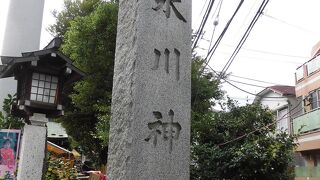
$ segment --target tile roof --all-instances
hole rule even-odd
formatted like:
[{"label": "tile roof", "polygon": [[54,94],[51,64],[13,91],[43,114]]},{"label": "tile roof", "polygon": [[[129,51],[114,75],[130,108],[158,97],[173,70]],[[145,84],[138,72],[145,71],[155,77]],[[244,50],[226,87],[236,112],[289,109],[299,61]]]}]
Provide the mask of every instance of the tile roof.
[{"label": "tile roof", "polygon": [[295,95],[295,87],[293,86],[277,85],[273,86],[268,87],[268,89],[269,89],[279,93],[283,95]]}]

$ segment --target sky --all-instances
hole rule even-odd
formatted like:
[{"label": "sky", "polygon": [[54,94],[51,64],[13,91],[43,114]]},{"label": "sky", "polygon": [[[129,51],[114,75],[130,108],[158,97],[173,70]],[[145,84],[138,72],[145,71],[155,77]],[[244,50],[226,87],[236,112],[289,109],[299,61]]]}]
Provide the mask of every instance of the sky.
[{"label": "sky", "polygon": [[[265,9],[250,34],[247,40],[227,72],[233,76],[229,76],[230,82],[240,88],[253,94],[258,93],[266,87],[277,84],[295,86],[295,79],[294,75],[296,68],[311,58],[311,49],[320,39],[320,25],[317,18],[320,17],[320,0],[270,0]],[[209,63],[212,68],[218,71],[221,71],[259,7],[263,0],[245,0],[245,1],[221,42]],[[208,50],[210,40],[213,32],[212,42],[214,43],[234,11],[240,0],[222,0],[221,8],[218,20],[218,24],[214,31],[213,22],[217,13],[213,13],[221,0],[216,0],[203,35],[196,52],[200,56],[205,56]],[[61,10],[63,6],[63,0],[46,0],[45,5],[40,48],[43,48],[53,37],[45,30],[49,25],[54,23],[54,19],[52,15],[52,10]],[[232,98],[236,99],[241,104],[249,103],[253,100],[254,96],[239,90],[223,82],[222,89]],[[202,18],[204,12],[202,10],[209,0],[193,0],[192,17],[192,26],[194,30],[197,30]],[[7,11],[10,0],[0,0],[0,49],[2,49],[2,41],[4,33]],[[241,78],[237,76],[258,80],[254,81]],[[257,81],[264,81],[270,83],[263,83]]]}]

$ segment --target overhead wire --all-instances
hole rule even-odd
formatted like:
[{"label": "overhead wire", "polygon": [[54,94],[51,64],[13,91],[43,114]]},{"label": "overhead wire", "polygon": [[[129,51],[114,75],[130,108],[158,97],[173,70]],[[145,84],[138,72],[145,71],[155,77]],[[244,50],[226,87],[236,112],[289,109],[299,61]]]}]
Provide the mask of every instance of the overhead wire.
[{"label": "overhead wire", "polygon": [[227,71],[233,62],[236,56],[239,52],[241,48],[247,39],[253,28],[257,21],[261,15],[261,14],[267,5],[269,1],[270,0],[263,0],[263,1],[260,6],[253,19],[242,37],[236,48],[227,62],[223,68],[219,77],[222,77]]},{"label": "overhead wire", "polygon": [[287,22],[283,20],[270,15],[265,13],[262,13],[263,16],[264,14],[264,16],[277,21],[279,22],[295,28],[303,31],[309,32],[315,34],[319,34],[313,31],[297,25],[290,23]]},{"label": "overhead wire", "polygon": [[[261,95],[254,93],[250,92],[239,87],[235,85],[228,80],[224,77],[220,77],[222,78],[219,78],[219,80],[221,79],[230,85],[239,90],[248,94],[258,97],[262,97]],[[207,65],[213,72],[215,74],[218,76],[222,74],[220,73],[219,73],[212,68],[208,63]],[[265,97],[263,98],[274,99],[280,99],[284,97]]]},{"label": "overhead wire", "polygon": [[214,3],[216,1],[214,0],[210,0],[208,6],[204,15],[201,22],[199,27],[196,33],[196,36],[194,42],[193,40],[192,50],[194,50],[195,49],[202,34],[203,30],[205,26],[211,11]]},{"label": "overhead wire", "polygon": [[[293,64],[297,66],[299,66],[304,63],[294,61],[286,60],[286,58],[281,59],[279,58],[275,59],[277,58],[267,58],[255,56],[249,56],[241,54],[238,54],[237,57],[241,57],[243,61],[244,60],[248,60],[252,59],[256,61],[256,60],[263,61],[275,61],[279,63],[282,63]],[[220,51],[222,52],[218,52],[216,53],[223,54],[224,56],[226,55],[230,55],[230,53],[226,52],[224,52]],[[307,58],[308,60],[311,58]]]},{"label": "overhead wire", "polygon": [[[223,0],[220,0],[215,11],[216,12],[217,10],[217,13],[216,18],[215,18],[213,23],[214,27],[211,37],[211,38],[208,50],[208,54],[209,54],[209,50],[212,44],[213,39],[215,32],[217,25],[218,27],[219,22],[220,10],[221,12],[222,4]],[[215,14],[214,12],[213,17]]]},{"label": "overhead wire", "polygon": [[[287,54],[276,52],[262,50],[250,48],[242,47],[243,50],[255,52],[269,55],[281,56],[288,57],[297,58],[306,59],[310,59],[310,57],[304,56],[295,55]],[[221,43],[221,45],[231,47],[236,47],[234,46],[229,44]],[[203,38],[201,39],[208,42],[210,42],[210,40]],[[209,50],[206,48],[196,47],[203,50]]]},{"label": "overhead wire", "polygon": [[[310,57],[302,56],[294,55],[286,54],[275,52],[268,51],[262,50],[254,49],[243,47],[241,48],[244,50],[245,50],[259,53],[271,55],[281,56],[290,57],[297,58],[306,59],[310,59]],[[224,45],[231,47],[235,47],[234,46],[226,44],[221,44]]]},{"label": "overhead wire", "polygon": [[254,81],[262,83],[276,85],[280,83],[266,82],[268,81],[266,81],[254,79],[245,77],[232,74],[228,75],[231,76],[243,79]]},{"label": "overhead wire", "polygon": [[[241,0],[238,5],[236,9],[231,17],[227,23],[225,27],[218,38],[215,42],[215,44],[214,44],[205,58],[205,61],[207,65],[210,61],[212,56],[216,50],[225,34],[227,31],[230,25],[239,11],[241,7],[243,4],[244,0]],[[205,66],[204,67],[205,69]]]},{"label": "overhead wire", "polygon": [[285,118],[291,117],[292,116],[300,112],[303,108],[300,109],[291,115],[289,114],[293,111],[298,107],[301,105],[302,101],[300,101],[296,106],[287,113],[281,117],[282,118],[276,120],[273,122],[259,128],[248,133],[246,133],[231,140],[218,144],[219,147],[226,145],[231,143],[242,139],[249,136],[250,135],[254,133],[262,130],[266,128],[268,128],[273,125],[282,120]]},{"label": "overhead wire", "polygon": [[204,8],[205,8],[208,1],[209,0],[206,0],[205,3],[204,3],[200,13],[199,16],[201,16],[204,10]]},{"label": "overhead wire", "polygon": [[268,88],[266,86],[262,86],[254,84],[248,83],[243,82],[229,79],[229,81],[241,84],[252,86],[262,88]]}]

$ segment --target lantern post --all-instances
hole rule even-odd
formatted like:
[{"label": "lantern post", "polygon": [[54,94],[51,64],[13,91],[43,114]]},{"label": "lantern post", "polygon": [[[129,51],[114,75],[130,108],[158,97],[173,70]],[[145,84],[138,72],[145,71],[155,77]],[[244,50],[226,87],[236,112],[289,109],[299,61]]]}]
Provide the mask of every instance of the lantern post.
[{"label": "lantern post", "polygon": [[0,78],[14,77],[17,81],[17,101],[12,105],[11,114],[25,119],[25,125],[23,131],[18,169],[18,180],[31,179],[44,179],[44,166],[46,154],[47,123],[49,119],[64,115],[62,100],[63,89],[72,83],[79,80],[84,77],[84,73],[73,65],[71,60],[58,50],[61,43],[61,39],[55,38],[42,50],[22,53],[22,57],[1,57],[2,65],[0,68]]}]

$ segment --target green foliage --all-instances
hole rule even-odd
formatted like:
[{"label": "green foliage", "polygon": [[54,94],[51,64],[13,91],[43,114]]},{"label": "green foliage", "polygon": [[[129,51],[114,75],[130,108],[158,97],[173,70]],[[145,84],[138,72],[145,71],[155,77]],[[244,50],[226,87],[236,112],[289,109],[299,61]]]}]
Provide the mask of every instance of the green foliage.
[{"label": "green foliage", "polygon": [[[202,70],[204,61],[200,58],[194,57],[192,65],[192,133],[192,154],[191,175],[192,179],[285,179],[290,175],[287,171],[294,145],[293,138],[284,133],[275,133],[275,126],[260,130],[240,140],[222,146],[218,145],[262,127],[273,121],[272,113],[258,105],[249,105],[242,107],[237,107],[232,101],[228,101],[228,112],[213,112],[212,107],[223,98],[224,93],[219,88],[220,83],[212,73]],[[73,59],[75,64],[88,74],[84,81],[78,83],[66,94],[67,104],[66,116],[60,120],[66,128],[68,133],[75,142],[71,143],[79,145],[85,154],[89,155],[96,164],[105,164],[107,159],[108,138],[112,89],[114,55],[115,51],[117,16],[118,5],[116,1],[108,2],[97,0],[72,1],[68,0],[65,4],[65,10],[56,15],[58,22],[51,27],[51,31],[55,34],[65,37],[62,48],[63,52]]]},{"label": "green foliage", "polygon": [[71,168],[71,164],[70,160],[56,157],[49,153],[48,152],[47,158],[48,156],[47,162],[47,166],[48,168],[45,176],[46,178],[46,180],[75,180],[77,176],[77,172],[76,168],[72,167]]},{"label": "green foliage", "polygon": [[219,100],[223,97],[223,93],[220,89],[220,83],[217,79],[212,72],[206,72],[206,68],[205,70],[203,70],[204,64],[204,60],[199,57],[194,57],[192,63],[192,74],[191,78],[192,90],[192,98],[191,96],[192,110],[193,112],[202,113],[206,113],[211,112],[211,108],[216,104],[215,100]]},{"label": "green foliage", "polygon": [[[195,57],[192,62],[192,77],[191,75],[192,93],[191,100],[192,110],[191,119],[192,117],[191,134],[191,138],[193,143],[194,139],[201,130],[198,126],[202,123],[207,121],[203,120],[208,118],[212,112],[212,108],[216,103],[218,101],[223,98],[224,93],[220,89],[220,83],[214,75],[213,73],[203,70],[204,66],[204,60],[198,57]],[[210,124],[210,121],[206,122]],[[206,126],[205,124],[202,125]]]},{"label": "green foliage", "polygon": [[[257,104],[248,105],[241,107],[236,106],[229,100],[229,112],[217,112],[208,114],[199,118],[199,121],[194,123],[196,134],[192,146],[192,163],[191,167],[192,175],[192,179],[248,179],[252,180],[265,179],[289,179],[290,176],[289,165],[292,159],[293,148],[295,148],[294,137],[289,135],[284,132],[279,132],[275,130],[275,125],[264,127],[273,122],[273,116],[271,112]],[[231,142],[227,144],[223,143]]]},{"label": "green foliage", "polygon": [[[84,1],[66,1],[66,9],[59,14],[56,25],[50,27],[57,27],[52,29],[56,34],[60,34],[64,36],[64,43],[62,47],[62,51],[73,60],[75,65],[87,73],[87,77],[82,81],[75,84],[72,90],[67,93],[66,98],[66,115],[60,119],[69,134],[76,143],[71,144],[78,144],[87,155],[98,165],[105,164],[107,159],[107,148],[109,127],[113,74],[113,69],[115,49],[117,20],[118,6],[116,2],[107,2],[100,0],[86,0]],[[68,27],[63,29],[58,27]]]},{"label": "green foliage", "polygon": [[82,3],[81,0],[65,0],[64,3],[64,8],[61,12],[53,11],[53,16],[54,16],[56,20],[56,24],[49,26],[48,30],[53,36],[64,37],[65,34],[70,26],[71,21],[75,19],[77,17],[82,17],[87,15],[94,11],[96,7],[100,2],[100,0],[84,0]]},{"label": "green foliage", "polygon": [[23,122],[21,119],[14,116],[10,114],[12,104],[16,101],[16,97],[9,94],[8,93],[8,97],[4,99],[3,108],[4,113],[3,114],[0,110],[0,129],[21,129],[23,126]]}]

